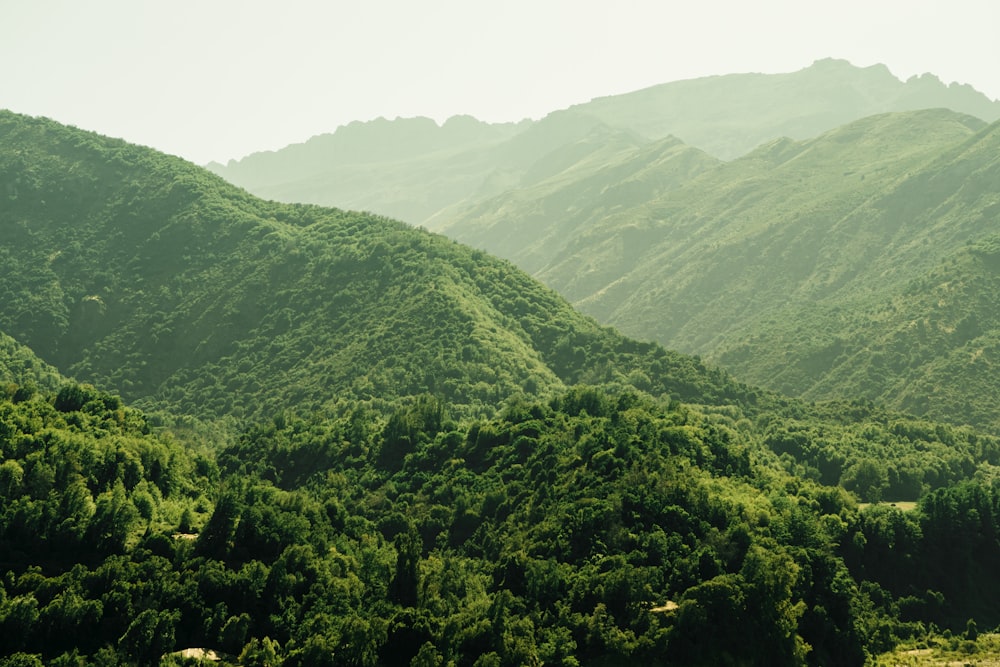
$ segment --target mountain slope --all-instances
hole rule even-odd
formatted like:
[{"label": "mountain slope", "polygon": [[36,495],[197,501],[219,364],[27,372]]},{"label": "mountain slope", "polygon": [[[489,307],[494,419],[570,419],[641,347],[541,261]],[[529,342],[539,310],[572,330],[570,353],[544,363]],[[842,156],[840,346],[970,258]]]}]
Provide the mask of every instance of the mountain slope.
[{"label": "mountain slope", "polygon": [[[1000,427],[1000,413],[996,405],[998,363],[1000,359],[1000,266],[996,236],[964,247],[912,282],[873,306],[851,312],[841,309],[789,326],[774,328],[723,352],[718,361],[748,376],[758,376],[811,400],[846,395],[865,398],[937,420],[955,421]],[[782,350],[781,354],[766,354],[768,348]],[[807,336],[806,325],[813,329]]]},{"label": "mountain slope", "polygon": [[[795,395],[896,397],[889,388],[902,377],[873,374],[877,382],[859,393],[857,384],[837,390],[822,377],[843,354],[841,333],[865,320],[855,313],[867,312],[895,298],[951,254],[995,230],[1000,172],[998,124],[983,128],[978,121],[942,110],[878,116],[859,121],[807,142],[780,141],[703,175],[672,194],[605,219],[577,238],[537,276],[579,305],[583,310],[633,336],[648,338],[723,362],[740,377]],[[920,402],[889,402],[916,410]],[[878,335],[871,323],[864,326],[869,337]],[[634,253],[624,250],[630,238]]]},{"label": "mountain slope", "polygon": [[[703,326],[696,318],[712,301],[721,300],[720,310],[749,305],[755,300],[785,301],[793,296],[809,302],[861,284],[868,290],[884,287],[886,280],[907,280],[906,265],[875,260],[900,246],[919,259],[921,249],[909,247],[914,233],[923,228],[902,209],[914,203],[910,197],[892,195],[911,171],[917,171],[982,128],[981,121],[942,110],[878,116],[859,121],[807,142],[778,141],[707,173],[677,191],[609,216],[580,236],[537,275],[605,321],[619,323],[638,336],[659,317],[650,309],[639,308],[636,300],[664,299],[685,306],[690,314],[667,308],[676,317],[659,334],[686,348],[702,348],[718,331],[717,326]],[[625,231],[641,238],[641,256],[626,259],[620,248]],[[891,272],[875,281],[871,272],[877,269]]]},{"label": "mountain slope", "polygon": [[[144,404],[190,414],[255,418],[217,457],[197,455],[111,394],[70,382],[57,391],[0,393],[0,665],[178,663],[183,646],[211,647],[225,664],[686,665],[745,664],[860,665],[898,640],[938,627],[954,631],[973,617],[984,627],[997,623],[998,494],[987,480],[1000,462],[1000,438],[894,414],[869,404],[782,402],[744,387],[692,360],[602,329],[509,264],[387,219],[329,209],[262,202],[181,160],[46,121],[0,112],[0,182],[7,184],[0,220],[0,325],[86,379],[121,387]],[[862,510],[846,490],[866,499],[924,496],[917,512],[906,514],[885,504]],[[995,263],[996,242],[970,247],[970,258]],[[710,405],[695,406],[637,391],[628,384]],[[4,337],[0,345],[15,360],[32,354]],[[564,388],[582,379],[606,384]]]},{"label": "mountain slope", "polygon": [[566,147],[562,152],[571,153],[578,159],[565,161],[555,173],[532,184],[463,206],[455,206],[427,221],[428,227],[465,243],[483,248],[509,260],[531,273],[541,270],[577,236],[599,221],[615,212],[663,195],[720,163],[708,155],[671,138],[649,144],[634,141],[629,134],[617,132],[615,137],[603,132]]},{"label": "mountain slope", "polygon": [[575,312],[566,302],[505,262],[387,219],[336,210],[261,201],[190,164],[149,150],[41,120],[5,113],[0,116],[0,178],[9,185],[0,220],[0,326],[69,376],[117,391],[136,405],[207,417],[259,417],[287,406],[318,407],[344,394],[375,400],[431,392],[474,411],[518,392],[547,393],[566,382],[632,379],[655,393],[667,392],[695,402],[749,394],[723,376],[688,358],[627,340]]}]

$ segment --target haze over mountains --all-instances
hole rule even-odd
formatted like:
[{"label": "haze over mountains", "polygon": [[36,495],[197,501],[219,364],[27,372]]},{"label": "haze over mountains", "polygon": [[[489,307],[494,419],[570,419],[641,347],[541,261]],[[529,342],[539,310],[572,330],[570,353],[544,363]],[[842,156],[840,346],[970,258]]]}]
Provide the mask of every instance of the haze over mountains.
[{"label": "haze over mountains", "polygon": [[459,116],[440,126],[425,117],[354,123],[278,151],[258,153],[228,163],[208,165],[214,172],[262,197],[371,211],[424,226],[433,214],[468,198],[476,199],[533,183],[532,165],[549,152],[582,140],[598,127],[628,132],[638,144],[673,136],[722,160],[735,158],[770,140],[784,136],[803,140],[848,122],[876,113],[943,107],[991,121],[1000,118],[1000,101],[992,101],[969,86],[943,83],[931,74],[901,82],[882,66],[859,68],[841,60],[822,60],[803,70],[787,74],[736,74],[669,83],[628,94],[603,98],[552,113],[541,121],[494,125]]}]

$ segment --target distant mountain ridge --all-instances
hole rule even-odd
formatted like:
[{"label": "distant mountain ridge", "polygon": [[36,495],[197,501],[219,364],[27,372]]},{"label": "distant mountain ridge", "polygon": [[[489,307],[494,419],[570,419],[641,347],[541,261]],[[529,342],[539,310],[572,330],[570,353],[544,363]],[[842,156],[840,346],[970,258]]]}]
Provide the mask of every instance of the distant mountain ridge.
[{"label": "distant mountain ridge", "polygon": [[967,85],[946,85],[930,74],[900,82],[882,64],[861,69],[841,60],[828,59],[788,74],[730,74],[669,83],[626,94],[600,98],[553,113],[539,121],[501,124],[486,124],[466,116],[452,118],[440,126],[428,118],[381,119],[342,126],[332,133],[281,149],[209,166],[216,173],[262,197],[289,202],[313,203],[374,212],[418,225],[436,226],[459,205],[472,205],[486,198],[529,185],[532,165],[548,153],[579,142],[599,126],[630,133],[640,145],[673,136],[720,159],[730,160],[780,136],[805,139],[849,122],[878,113],[944,107],[992,122],[1000,117],[1000,101],[992,101]]},{"label": "distant mountain ridge", "polygon": [[883,64],[859,68],[844,60],[823,59],[802,70],[784,74],[732,74],[672,82],[625,94],[601,98],[571,108],[576,111],[592,115],[613,126],[629,128],[645,137],[656,138],[671,135],[722,159],[729,160],[743,155],[765,142],[784,136],[794,139],[806,139],[836,127],[864,117],[887,112],[939,108],[946,108],[991,122],[1000,119],[1000,101],[992,100],[968,85],[945,84],[929,73],[900,82]]},{"label": "distant mountain ridge", "polygon": [[238,160],[231,160],[225,165],[213,163],[207,166],[214,171],[230,170],[242,175],[250,184],[267,183],[269,170],[276,170],[289,179],[303,176],[330,165],[368,163],[416,158],[424,155],[469,148],[505,139],[522,129],[515,123],[499,124],[484,123],[469,116],[454,116],[441,125],[426,117],[400,118],[391,121],[381,117],[368,122],[355,121],[339,128],[333,133],[319,135],[306,142],[291,145],[280,150],[255,153]]}]

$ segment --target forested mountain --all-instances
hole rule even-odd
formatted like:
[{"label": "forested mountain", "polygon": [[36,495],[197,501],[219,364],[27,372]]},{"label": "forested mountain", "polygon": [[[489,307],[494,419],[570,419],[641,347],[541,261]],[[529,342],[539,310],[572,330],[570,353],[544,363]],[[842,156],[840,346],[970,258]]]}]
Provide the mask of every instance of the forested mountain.
[{"label": "forested mountain", "polygon": [[[373,215],[261,201],[187,162],[41,119],[2,112],[0,116],[0,332],[0,342],[0,666],[186,664],[178,649],[205,646],[230,665],[774,665],[858,665],[904,638],[936,642],[971,629],[1000,624],[1000,581],[991,573],[998,551],[1000,437],[902,415],[862,400],[810,405],[746,387],[694,359],[602,329],[510,264],[428,233]],[[210,449],[160,425],[195,417],[225,421],[230,436]],[[963,165],[989,138],[970,118],[939,112],[960,141],[947,164]],[[989,289],[973,279],[998,253],[984,241],[958,255],[972,295]],[[650,149],[649,166],[701,165],[704,156],[670,140]],[[920,500],[914,512],[856,501]],[[922,135],[936,117],[916,114],[907,130]],[[564,160],[534,176],[549,186]],[[83,383],[60,379],[35,353]],[[147,416],[108,390],[158,411]],[[623,178],[642,182],[643,169],[624,169]]]},{"label": "forested mountain", "polygon": [[[989,121],[1000,119],[1000,101],[992,101],[967,85],[945,85],[930,73],[902,83],[883,66],[859,68],[841,60],[824,60],[789,74],[737,74],[674,82],[618,96],[602,98],[553,113],[539,121],[497,125],[482,123],[468,117],[455,117],[440,126],[425,117],[353,123],[300,144],[209,167],[218,174],[260,196],[288,202],[312,203],[369,211],[437,229],[452,214],[454,205],[474,206],[497,194],[535,186],[535,164],[567,159],[597,127],[605,133],[610,157],[625,132],[636,147],[673,136],[716,157],[728,160],[743,155],[759,145],[781,137],[805,139],[866,116],[889,111],[947,108]],[[585,153],[579,169],[588,169]]]},{"label": "forested mountain", "polygon": [[7,185],[6,203],[0,214],[0,327],[68,376],[119,392],[129,403],[204,417],[259,417],[288,406],[317,407],[342,395],[383,400],[429,391],[475,411],[478,406],[494,406],[513,393],[545,394],[569,381],[632,381],[649,390],[697,402],[748,395],[744,388],[688,358],[627,340],[575,312],[566,302],[510,265],[445,239],[384,218],[317,207],[263,202],[184,161],[42,120],[5,113],[0,118],[0,177]]}]

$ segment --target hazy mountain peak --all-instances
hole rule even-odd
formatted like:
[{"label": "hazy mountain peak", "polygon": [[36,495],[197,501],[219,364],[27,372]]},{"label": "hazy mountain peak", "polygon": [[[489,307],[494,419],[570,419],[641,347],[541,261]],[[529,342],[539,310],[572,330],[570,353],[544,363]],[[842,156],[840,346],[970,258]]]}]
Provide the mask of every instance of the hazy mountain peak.
[{"label": "hazy mountain peak", "polygon": [[926,72],[921,74],[912,76],[906,80],[907,84],[919,83],[929,85],[933,85],[938,86],[943,85],[939,77],[929,72]]},{"label": "hazy mountain peak", "polygon": [[809,67],[804,69],[809,70],[834,69],[851,70],[855,69],[854,65],[845,59],[831,57],[816,59]]},{"label": "hazy mountain peak", "polygon": [[828,58],[815,61],[811,66],[795,72],[779,74],[745,73],[672,82],[617,96],[597,99],[571,108],[596,116],[611,125],[631,128],[649,139],[671,134],[718,157],[732,159],[780,136],[805,139],[857,119],[879,113],[937,107],[948,108],[990,121],[1000,118],[1000,104],[971,88],[945,86],[935,75],[924,75],[902,82],[882,64],[861,68],[841,59]]}]

